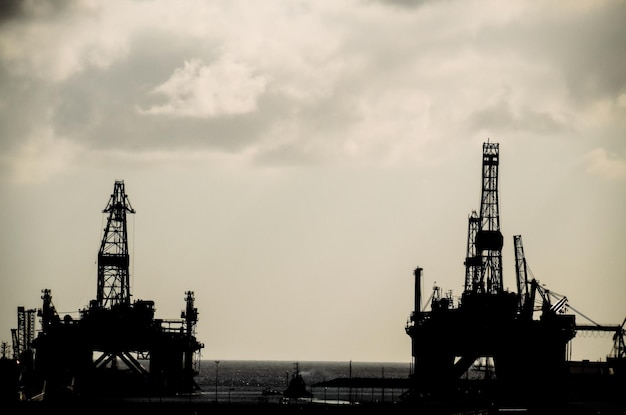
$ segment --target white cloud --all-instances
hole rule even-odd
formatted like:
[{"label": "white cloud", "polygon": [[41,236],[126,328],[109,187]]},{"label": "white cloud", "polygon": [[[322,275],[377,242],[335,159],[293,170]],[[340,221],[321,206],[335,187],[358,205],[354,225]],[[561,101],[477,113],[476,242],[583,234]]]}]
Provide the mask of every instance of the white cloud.
[{"label": "white cloud", "polygon": [[138,109],[142,114],[162,114],[180,117],[188,117],[207,118],[225,115],[232,115],[248,113],[256,110],[258,97],[265,91],[267,81],[263,76],[255,74],[251,68],[241,63],[232,61],[227,58],[222,58],[213,64],[205,65],[198,59],[192,59],[185,62],[183,67],[177,69],[167,81],[153,89],[152,93],[166,97],[167,103],[160,105],[155,105],[145,110]]},{"label": "white cloud", "polygon": [[601,148],[597,148],[586,154],[585,159],[588,172],[593,175],[610,180],[626,180],[626,160],[617,158],[615,155],[607,153],[605,149]]}]

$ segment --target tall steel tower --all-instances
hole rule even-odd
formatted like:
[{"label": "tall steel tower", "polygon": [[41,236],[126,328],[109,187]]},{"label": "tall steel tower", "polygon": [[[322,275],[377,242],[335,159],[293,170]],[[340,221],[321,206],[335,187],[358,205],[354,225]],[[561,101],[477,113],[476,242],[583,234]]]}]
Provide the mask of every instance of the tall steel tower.
[{"label": "tall steel tower", "polygon": [[108,213],[108,218],[98,255],[97,305],[102,308],[110,308],[116,305],[130,305],[129,265],[130,259],[128,248],[128,239],[126,213],[135,213],[125,193],[123,181],[115,181],[113,193],[103,213]]},{"label": "tall steel tower", "polygon": [[480,278],[480,286],[484,287],[486,282],[486,293],[495,294],[502,292],[503,288],[502,277],[502,257],[503,237],[500,230],[498,188],[499,144],[486,142],[483,146],[482,175],[482,189],[480,215],[480,227],[476,235],[476,251],[482,258],[482,274]]},{"label": "tall steel tower", "polygon": [[475,210],[473,210],[468,218],[468,236],[466,252],[466,258],[464,264],[466,268],[465,287],[465,292],[484,292],[484,286],[481,285],[482,267],[482,259],[476,248],[476,236],[480,227],[480,218]]},{"label": "tall steel tower", "polygon": [[18,358],[31,347],[31,343],[35,337],[35,319],[36,309],[27,309],[22,306],[18,306],[17,311],[18,320],[17,323],[17,329],[12,330],[13,340],[13,353],[16,358]]}]

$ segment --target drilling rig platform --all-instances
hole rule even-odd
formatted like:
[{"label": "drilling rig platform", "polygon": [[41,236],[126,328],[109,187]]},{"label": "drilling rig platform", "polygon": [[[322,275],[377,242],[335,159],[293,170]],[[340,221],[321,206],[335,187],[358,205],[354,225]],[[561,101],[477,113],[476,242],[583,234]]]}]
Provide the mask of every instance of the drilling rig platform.
[{"label": "drilling rig platform", "polygon": [[[456,304],[451,293],[443,294],[440,287],[435,286],[428,305],[421,301],[422,268],[418,267],[414,270],[415,282],[414,308],[404,329],[411,339],[412,365],[409,390],[403,396],[404,401],[461,400],[471,396],[493,401],[542,403],[578,398],[601,399],[622,396],[626,386],[626,349],[624,345],[624,325],[577,325],[575,314],[567,314],[567,297],[554,298],[551,292],[528,275],[521,235],[513,236],[517,292],[506,291],[503,287],[502,257],[503,237],[500,228],[498,189],[499,144],[487,142],[483,144],[482,167],[482,187],[479,212],[472,211],[468,218],[468,233],[466,250],[464,291]],[[582,330],[614,331],[613,353],[602,366],[603,376],[584,376],[579,369],[584,366],[589,367],[589,361],[580,362],[576,365],[568,360],[568,347],[577,332]],[[468,379],[469,368],[475,368],[478,361],[489,366],[483,377],[477,381]],[[541,315],[534,319],[535,310]]]},{"label": "drilling rig platform", "polygon": [[[131,302],[127,221],[127,215],[135,213],[126,194],[123,181],[115,181],[113,193],[102,214],[107,214],[107,220],[97,257],[97,293],[86,309],[80,310],[80,319],[74,319],[69,315],[60,318],[53,303],[51,289],[42,290],[42,306],[38,310],[18,307],[18,329],[13,330],[14,352],[18,357],[20,376],[16,399],[22,401],[65,401],[69,399],[88,399],[130,396],[162,396],[192,393],[199,390],[195,378],[200,360],[199,352],[205,346],[197,340],[195,331],[199,313],[194,305],[194,292],[185,292],[185,306],[180,319],[164,320],[155,318],[154,301],[138,300]],[[41,322],[41,329],[35,338],[34,322],[35,311]]]}]

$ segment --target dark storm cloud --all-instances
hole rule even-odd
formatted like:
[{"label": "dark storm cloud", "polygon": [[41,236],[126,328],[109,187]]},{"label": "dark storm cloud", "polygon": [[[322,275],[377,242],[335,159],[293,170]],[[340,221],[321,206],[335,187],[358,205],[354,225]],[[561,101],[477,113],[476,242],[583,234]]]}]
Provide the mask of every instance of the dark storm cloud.
[{"label": "dark storm cloud", "polygon": [[0,24],[4,22],[23,15],[23,7],[22,9],[23,1],[21,0],[4,0],[0,2]]},{"label": "dark storm cloud", "polygon": [[[361,1],[347,6],[313,6],[293,15],[280,1],[255,11],[276,20],[271,24],[239,10],[197,4],[204,19],[182,11],[169,21],[166,3],[116,3],[122,6],[60,2],[50,7],[21,12],[23,37],[0,38],[3,102],[0,114],[3,150],[18,147],[45,130],[52,141],[64,140],[82,150],[147,152],[173,150],[245,154],[259,163],[311,163],[342,159],[348,153],[379,160],[390,154],[406,154],[423,137],[455,137],[458,130],[468,127],[477,133],[486,128],[502,131],[512,130],[541,135],[566,132],[572,101],[616,96],[624,85],[625,59],[620,47],[626,40],[621,24],[626,18],[623,2],[577,10],[543,4],[533,7],[496,5],[486,13],[474,13],[475,3],[433,2],[422,8],[423,1]],[[223,23],[226,17],[242,23],[241,28]],[[59,17],[42,25],[44,15]],[[494,100],[505,85],[510,92]],[[117,20],[127,10],[127,21]],[[7,6],[16,17],[21,13]]]},{"label": "dark storm cloud", "polygon": [[515,19],[505,24],[484,26],[475,36],[476,41],[484,46],[484,51],[496,56],[516,55],[531,63],[558,70],[562,74],[572,98],[581,103],[590,100],[617,97],[626,85],[626,55],[624,47],[626,43],[626,31],[623,26],[626,19],[626,2],[616,1],[595,4],[591,3],[587,9],[548,7],[530,19]]},{"label": "dark storm cloud", "polygon": [[588,16],[579,18],[563,25],[562,36],[555,32],[553,36],[556,40],[551,49],[555,56],[561,57],[562,69],[565,74],[571,91],[579,99],[616,98],[626,88],[626,31],[623,26],[626,21],[626,2],[616,2],[609,7],[596,9]]},{"label": "dark storm cloud", "polygon": [[16,19],[37,17],[40,18],[45,18],[62,13],[71,8],[71,7],[75,2],[71,0],[48,0],[44,1],[10,0],[2,0],[0,3],[0,24],[4,22]]},{"label": "dark storm cloud", "polygon": [[54,101],[55,94],[54,89],[46,82],[31,76],[28,69],[18,64],[16,69],[13,48],[26,49],[30,46],[26,39],[22,39],[24,43],[19,45],[12,44],[7,35],[12,35],[22,29],[24,25],[34,21],[46,22],[48,19],[62,16],[70,7],[72,2],[63,0],[38,2],[19,0],[2,0],[0,4],[0,89],[2,93],[0,100],[0,134],[2,138],[0,142],[0,150],[5,154],[10,154],[18,146],[23,144],[28,136],[32,134],[33,126],[46,122],[49,115],[50,101]]}]

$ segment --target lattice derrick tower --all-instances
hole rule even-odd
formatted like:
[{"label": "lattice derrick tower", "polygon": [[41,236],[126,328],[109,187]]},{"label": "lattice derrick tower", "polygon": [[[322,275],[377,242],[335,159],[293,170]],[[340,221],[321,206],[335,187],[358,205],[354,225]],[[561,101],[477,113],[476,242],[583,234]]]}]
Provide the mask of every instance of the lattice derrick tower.
[{"label": "lattice derrick tower", "polygon": [[480,275],[472,284],[471,291],[495,294],[502,292],[503,288],[502,277],[502,256],[503,238],[500,228],[499,211],[498,188],[499,143],[483,143],[482,181],[481,204],[479,218],[479,227],[475,235],[475,246],[476,254],[480,259],[481,264]]},{"label": "lattice derrick tower", "polygon": [[14,357],[19,358],[25,351],[31,347],[31,344],[35,337],[35,321],[36,309],[26,309],[22,306],[18,306],[17,311],[17,329],[12,329],[13,345],[13,351]]},{"label": "lattice derrick tower", "polygon": [[465,292],[477,292],[480,286],[480,280],[482,273],[482,259],[476,248],[476,236],[480,227],[480,218],[475,210],[473,210],[468,218],[468,236],[466,252],[466,259],[464,263],[466,267],[465,286]]},{"label": "lattice derrick tower", "polygon": [[135,213],[125,193],[124,181],[116,181],[114,185],[114,191],[103,213],[108,213],[108,218],[98,255],[97,303],[99,307],[108,308],[117,305],[130,305],[130,295],[129,271],[130,257],[128,249],[127,213]]}]

